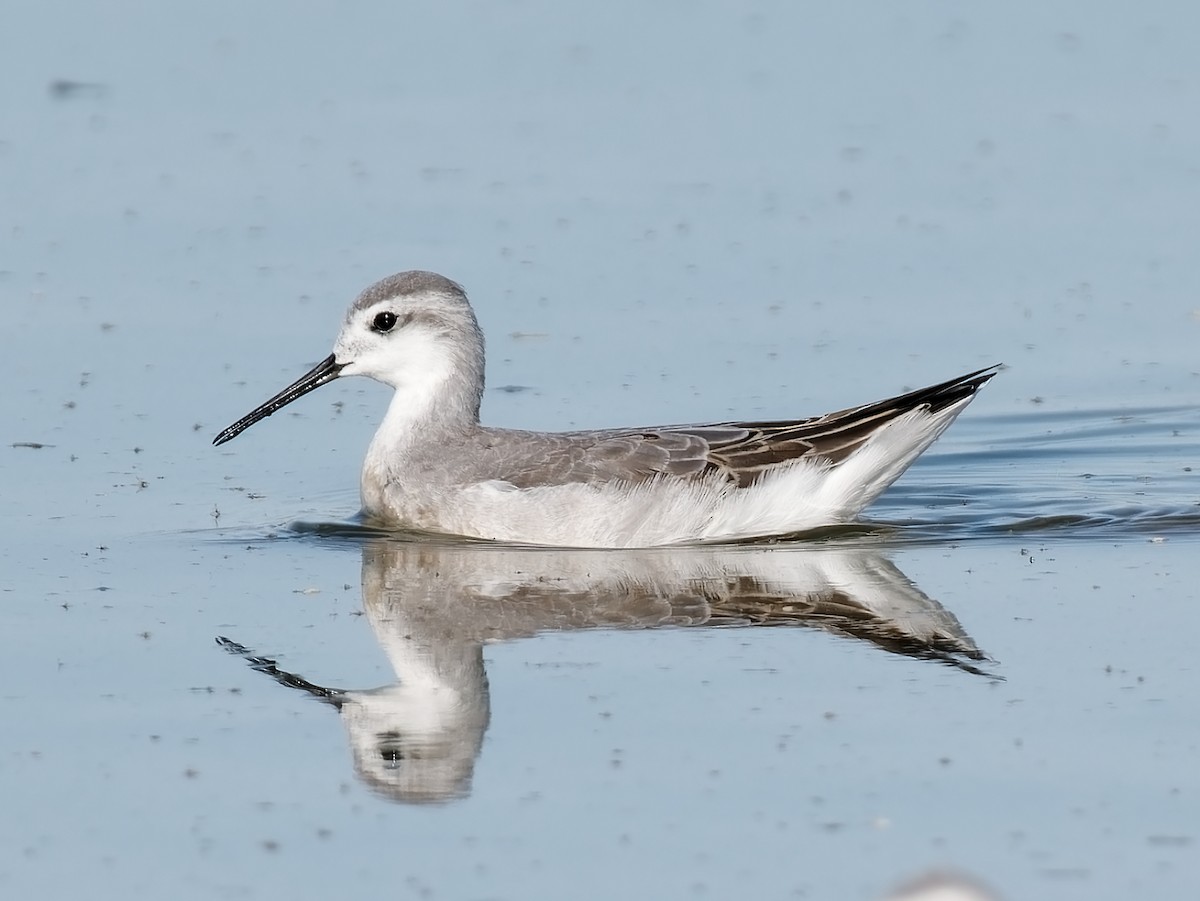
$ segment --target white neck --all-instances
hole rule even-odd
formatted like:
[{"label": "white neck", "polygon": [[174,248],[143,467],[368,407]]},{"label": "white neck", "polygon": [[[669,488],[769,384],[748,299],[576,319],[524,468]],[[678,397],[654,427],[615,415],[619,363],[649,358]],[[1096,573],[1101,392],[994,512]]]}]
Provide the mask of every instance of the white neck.
[{"label": "white neck", "polygon": [[375,484],[386,484],[392,471],[403,469],[415,446],[432,442],[446,442],[450,436],[463,433],[477,427],[481,387],[482,360],[474,367],[450,355],[430,354],[408,366],[394,380],[395,391],[386,414],[369,447],[364,461],[363,484],[367,486],[369,473],[374,475]]}]

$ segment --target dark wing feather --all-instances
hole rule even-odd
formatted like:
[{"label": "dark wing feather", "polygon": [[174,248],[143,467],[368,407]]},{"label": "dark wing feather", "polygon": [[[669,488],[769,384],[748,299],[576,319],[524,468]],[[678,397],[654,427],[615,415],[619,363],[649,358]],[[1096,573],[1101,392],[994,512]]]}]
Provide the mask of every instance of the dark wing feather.
[{"label": "dark wing feather", "polygon": [[519,460],[509,459],[503,478],[520,488],[550,483],[581,482],[611,479],[638,482],[665,475],[689,478],[713,475],[747,487],[767,469],[808,456],[839,465],[875,432],[899,416],[922,406],[933,414],[970,397],[999,370],[991,366],[929,387],[868,404],[797,421],[735,422],[557,434],[546,438],[539,454]]},{"label": "dark wing feather", "polygon": [[[998,372],[997,367],[989,367],[931,386],[879,401],[794,422],[733,423],[680,429],[686,433],[703,437],[709,442],[709,462],[741,486],[748,485],[766,469],[806,456],[820,457],[834,465],[841,463],[879,429],[896,418],[914,409],[923,407],[933,414],[972,396]],[[725,436],[714,434],[718,429],[732,433]]]}]

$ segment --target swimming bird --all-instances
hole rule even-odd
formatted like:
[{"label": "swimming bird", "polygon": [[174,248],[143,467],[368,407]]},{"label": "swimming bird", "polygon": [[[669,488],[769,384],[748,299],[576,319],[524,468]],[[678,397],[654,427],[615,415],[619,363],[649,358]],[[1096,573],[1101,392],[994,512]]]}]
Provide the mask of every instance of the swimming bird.
[{"label": "swimming bird", "polygon": [[998,369],[996,365],[881,401],[796,421],[734,422],[548,433],[481,426],[479,413],[484,386],[484,338],[463,287],[441,275],[410,270],[371,284],[350,306],[331,354],[298,380],[214,437],[218,446],[312,390],[343,376],[364,375],[394,388],[394,396],[365,456],[360,483],[364,521],[377,525],[515,543],[583,547],[641,547],[698,542],[733,541],[802,532],[851,521],[876,498],[948,427]]}]

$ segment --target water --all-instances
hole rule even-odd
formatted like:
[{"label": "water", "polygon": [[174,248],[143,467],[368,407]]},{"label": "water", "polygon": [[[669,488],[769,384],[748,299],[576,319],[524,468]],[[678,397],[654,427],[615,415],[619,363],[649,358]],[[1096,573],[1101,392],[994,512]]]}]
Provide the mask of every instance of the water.
[{"label": "water", "polygon": [[[1196,235],[1195,10],[1179,2],[1105,13],[1083,4],[976,11],[934,3],[819,11],[781,5],[571,9],[545,3],[430,10],[216,4],[190,10],[38,4],[14,10],[3,33],[0,211],[7,390],[0,396],[0,600],[5,649],[0,750],[0,892],[15,897],[324,897],[351,892],[458,898],[759,897],[874,898],[931,866],[965,870],[1008,898],[1193,898],[1197,889],[1195,659],[1200,443]],[[810,414],[863,402],[1002,360],[1009,366],[858,527],[736,549],[603,555],[382,539],[354,526],[358,464],[387,398],[379,385],[339,382],[216,451],[211,436],[327,354],[346,302],[372,279],[412,266],[442,271],[467,285],[489,339],[488,423],[551,429]]]}]

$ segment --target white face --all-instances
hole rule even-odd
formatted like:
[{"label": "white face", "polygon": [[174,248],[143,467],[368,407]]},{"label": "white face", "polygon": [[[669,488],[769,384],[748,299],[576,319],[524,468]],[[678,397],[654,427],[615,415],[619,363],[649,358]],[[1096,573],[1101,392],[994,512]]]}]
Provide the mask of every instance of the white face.
[{"label": "white face", "polygon": [[351,311],[337,338],[334,347],[334,357],[342,367],[341,375],[363,375],[396,387],[409,379],[413,358],[422,355],[421,347],[429,345],[432,335],[420,334],[428,330],[413,326],[413,313],[404,311],[404,304],[398,300],[383,300],[365,309]]},{"label": "white face", "polygon": [[373,302],[370,306],[351,311],[334,346],[334,355],[343,376],[365,376],[396,388],[411,390],[442,382],[477,353],[478,333],[468,307],[451,302],[439,295],[416,294]]},{"label": "white face", "polygon": [[[412,409],[422,409],[437,404],[477,416],[483,376],[483,339],[466,298],[456,289],[452,292],[429,288],[354,303],[335,343],[334,353],[304,376],[246,416],[217,435],[215,445],[230,440],[245,429],[320,386],[341,376],[360,375],[372,378],[398,389]],[[454,381],[456,388],[445,387]]]}]

